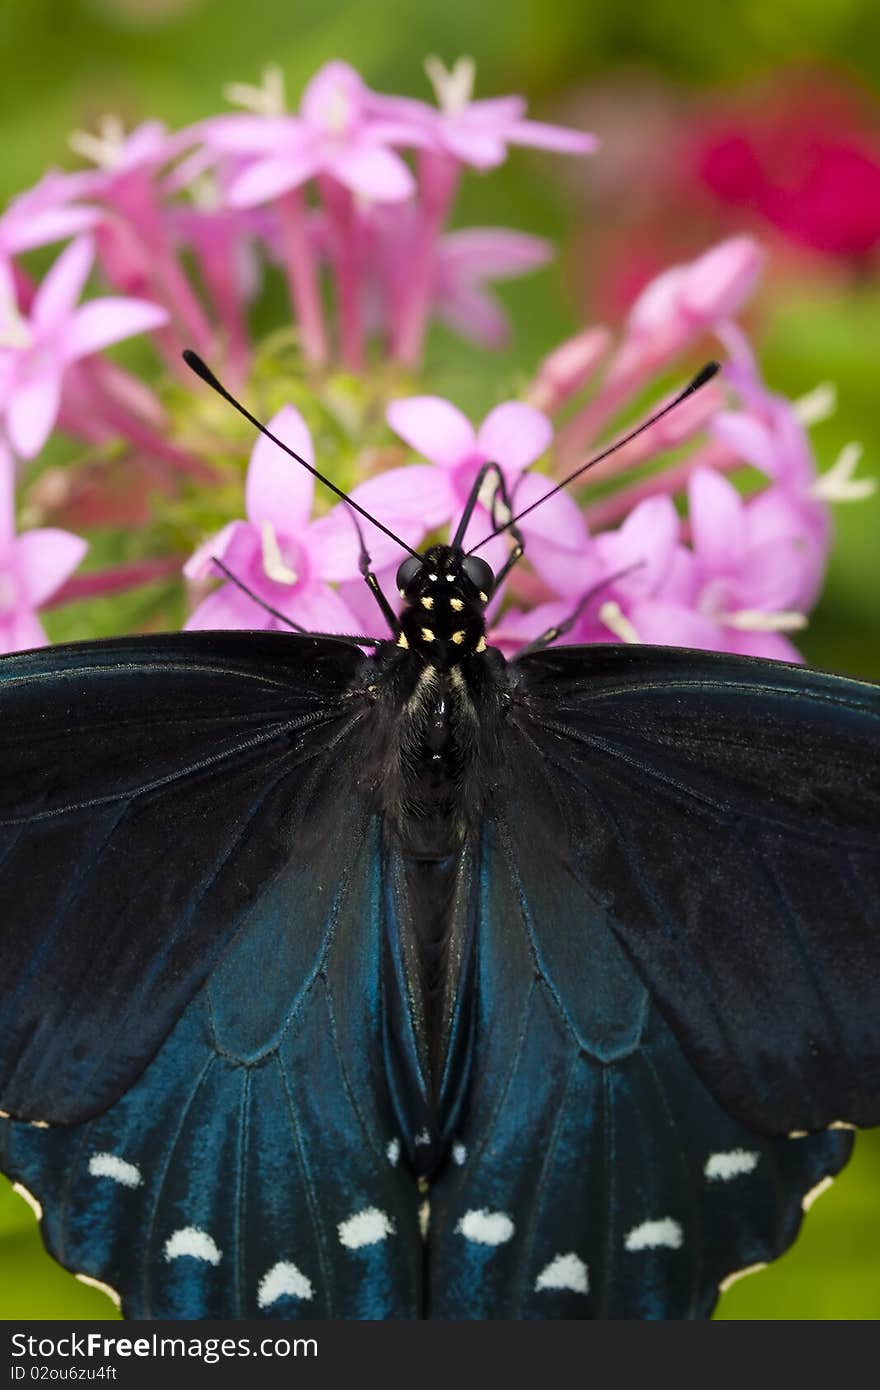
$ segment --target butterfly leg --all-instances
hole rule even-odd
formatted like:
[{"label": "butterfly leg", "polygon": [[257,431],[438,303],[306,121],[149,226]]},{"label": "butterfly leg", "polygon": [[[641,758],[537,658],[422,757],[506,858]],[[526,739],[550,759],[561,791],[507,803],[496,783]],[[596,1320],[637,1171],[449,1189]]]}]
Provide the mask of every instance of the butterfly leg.
[{"label": "butterfly leg", "polygon": [[540,635],[517,652],[518,657],[544,649],[572,630],[574,626],[589,603],[606,587],[640,567],[641,561],[615,574],[606,577],[586,591],[568,617],[561,622],[547,629]]},{"label": "butterfly leg", "polygon": [[257,605],[299,634],[318,637],[330,637],[354,643],[360,646],[379,646],[383,640],[360,635],[316,633],[311,632],[268,603],[237,576],[218,557],[212,557],[212,563],[224,576]]}]

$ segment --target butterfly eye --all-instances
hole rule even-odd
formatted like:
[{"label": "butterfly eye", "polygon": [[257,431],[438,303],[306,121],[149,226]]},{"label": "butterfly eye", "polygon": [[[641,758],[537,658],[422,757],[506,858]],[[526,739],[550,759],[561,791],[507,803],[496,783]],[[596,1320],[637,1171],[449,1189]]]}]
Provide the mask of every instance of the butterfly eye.
[{"label": "butterfly eye", "polygon": [[423,567],[421,558],[417,556],[411,556],[402,562],[397,573],[396,583],[399,590],[406,591],[421,571]]},{"label": "butterfly eye", "polygon": [[489,564],[480,557],[471,555],[464,558],[463,563],[463,570],[470,581],[480,593],[490,597],[496,580]]}]

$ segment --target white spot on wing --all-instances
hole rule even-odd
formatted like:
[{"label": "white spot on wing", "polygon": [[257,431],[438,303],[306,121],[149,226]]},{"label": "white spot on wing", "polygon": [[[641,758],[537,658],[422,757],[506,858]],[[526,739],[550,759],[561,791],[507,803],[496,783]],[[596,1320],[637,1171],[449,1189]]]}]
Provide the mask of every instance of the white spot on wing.
[{"label": "white spot on wing", "polygon": [[93,1277],[80,1273],[76,1273],[74,1277],[80,1282],[85,1285],[96,1289],[109,1297],[117,1308],[121,1308],[121,1297],[119,1293],[109,1285]]},{"label": "white spot on wing", "polygon": [[767,1262],[759,1262],[735,1271],[734,1271],[719,1283],[719,1292],[724,1293],[734,1284],[739,1280],[751,1274],[758,1272],[767,1267]]},{"label": "white spot on wing", "polygon": [[588,1267],[573,1251],[556,1256],[539,1274],[535,1284],[535,1291],[556,1290],[565,1290],[585,1294],[589,1291]]},{"label": "white spot on wing", "polygon": [[382,1241],[389,1235],[394,1233],[393,1223],[386,1213],[376,1207],[369,1207],[355,1214],[339,1224],[337,1228],[341,1244],[351,1249],[356,1249]]},{"label": "white spot on wing", "polygon": [[391,1167],[396,1166],[399,1159],[400,1153],[400,1143],[399,1139],[395,1137],[388,1144],[386,1148],[386,1156]]},{"label": "white spot on wing", "polygon": [[678,1222],[668,1217],[663,1219],[645,1221],[630,1231],[625,1238],[625,1248],[629,1251],[638,1251],[663,1247],[676,1249],[681,1247],[683,1239],[682,1228]]},{"label": "white spot on wing", "polygon": [[97,1177],[106,1177],[126,1187],[135,1188],[141,1184],[142,1180],[141,1172],[137,1166],[119,1157],[108,1152],[99,1152],[95,1151],[90,1158],[88,1168],[90,1175]]},{"label": "white spot on wing", "polygon": [[453,1160],[457,1166],[463,1166],[467,1157],[467,1150],[465,1145],[459,1142],[453,1143],[452,1154]]},{"label": "white spot on wing", "polygon": [[42,1206],[38,1199],[21,1183],[17,1182],[13,1184],[13,1191],[24,1200],[34,1213],[38,1221],[42,1221],[43,1211]]},{"label": "white spot on wing", "polygon": [[469,1210],[457,1223],[455,1230],[471,1242],[494,1246],[507,1242],[514,1233],[514,1223],[506,1213],[483,1208]]},{"label": "white spot on wing", "polygon": [[727,1182],[737,1177],[746,1175],[755,1170],[760,1158],[759,1152],[737,1149],[713,1154],[707,1159],[704,1169],[704,1175],[708,1180]]},{"label": "white spot on wing", "polygon": [[801,1205],[804,1212],[809,1211],[812,1206],[819,1197],[829,1190],[833,1183],[833,1177],[827,1176],[803,1196]]},{"label": "white spot on wing", "polygon": [[186,1256],[215,1265],[221,1261],[221,1252],[213,1239],[207,1232],[195,1227],[188,1227],[177,1230],[169,1237],[164,1246],[164,1259],[169,1261]]},{"label": "white spot on wing", "polygon": [[289,1296],[302,1300],[312,1299],[313,1291],[311,1282],[292,1262],[278,1262],[270,1268],[261,1280],[258,1289],[257,1300],[259,1308],[266,1308],[282,1297]]}]

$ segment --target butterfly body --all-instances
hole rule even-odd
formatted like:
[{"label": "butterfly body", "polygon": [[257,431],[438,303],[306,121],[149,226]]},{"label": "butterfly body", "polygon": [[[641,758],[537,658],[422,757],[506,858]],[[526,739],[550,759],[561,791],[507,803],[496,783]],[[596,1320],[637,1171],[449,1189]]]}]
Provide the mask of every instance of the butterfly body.
[{"label": "butterfly body", "polygon": [[[875,687],[767,662],[649,648],[565,648],[512,660],[447,639],[397,641],[429,609],[407,601],[398,633],[368,658],[349,643],[279,634],[187,633],[25,653],[0,661],[0,899],[4,962],[0,1039],[0,1155],[4,1169],[42,1204],[44,1237],[56,1259],[117,1291],[130,1317],[705,1317],[729,1273],[774,1257],[794,1239],[808,1193],[845,1163],[852,1137],[830,1123],[875,1123],[880,1109],[877,897],[880,703]],[[468,615],[482,623],[482,589]]]}]

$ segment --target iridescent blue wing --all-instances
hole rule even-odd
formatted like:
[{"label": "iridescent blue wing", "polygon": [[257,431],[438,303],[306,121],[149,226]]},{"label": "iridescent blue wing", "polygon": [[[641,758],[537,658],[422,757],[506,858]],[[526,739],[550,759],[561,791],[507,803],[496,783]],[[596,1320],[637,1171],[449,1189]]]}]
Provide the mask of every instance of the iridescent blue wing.
[{"label": "iridescent blue wing", "polygon": [[434,1317],[697,1317],[709,1314],[726,1277],[780,1254],[797,1234],[804,1203],[848,1158],[852,1136],[838,1132],[776,1138],[838,1121],[877,1122],[880,1099],[876,1047],[880,1015],[880,951],[875,925],[878,691],[870,686],[768,663],[656,649],[562,649],[524,659],[504,741],[506,773],[471,861],[471,910],[479,924],[474,1084],[450,1164],[432,1191],[429,1282]]},{"label": "iridescent blue wing", "polygon": [[422,1304],[416,1185],[397,1160],[379,1028],[384,938],[379,825],[358,788],[365,761],[364,702],[351,693],[360,653],[344,644],[270,634],[205,633],[62,648],[0,662],[0,741],[5,769],[1,864],[3,1108],[25,1119],[3,1121],[2,1166],[42,1207],[44,1240],[61,1264],[116,1290],[129,1317],[319,1316],[414,1317]]}]

